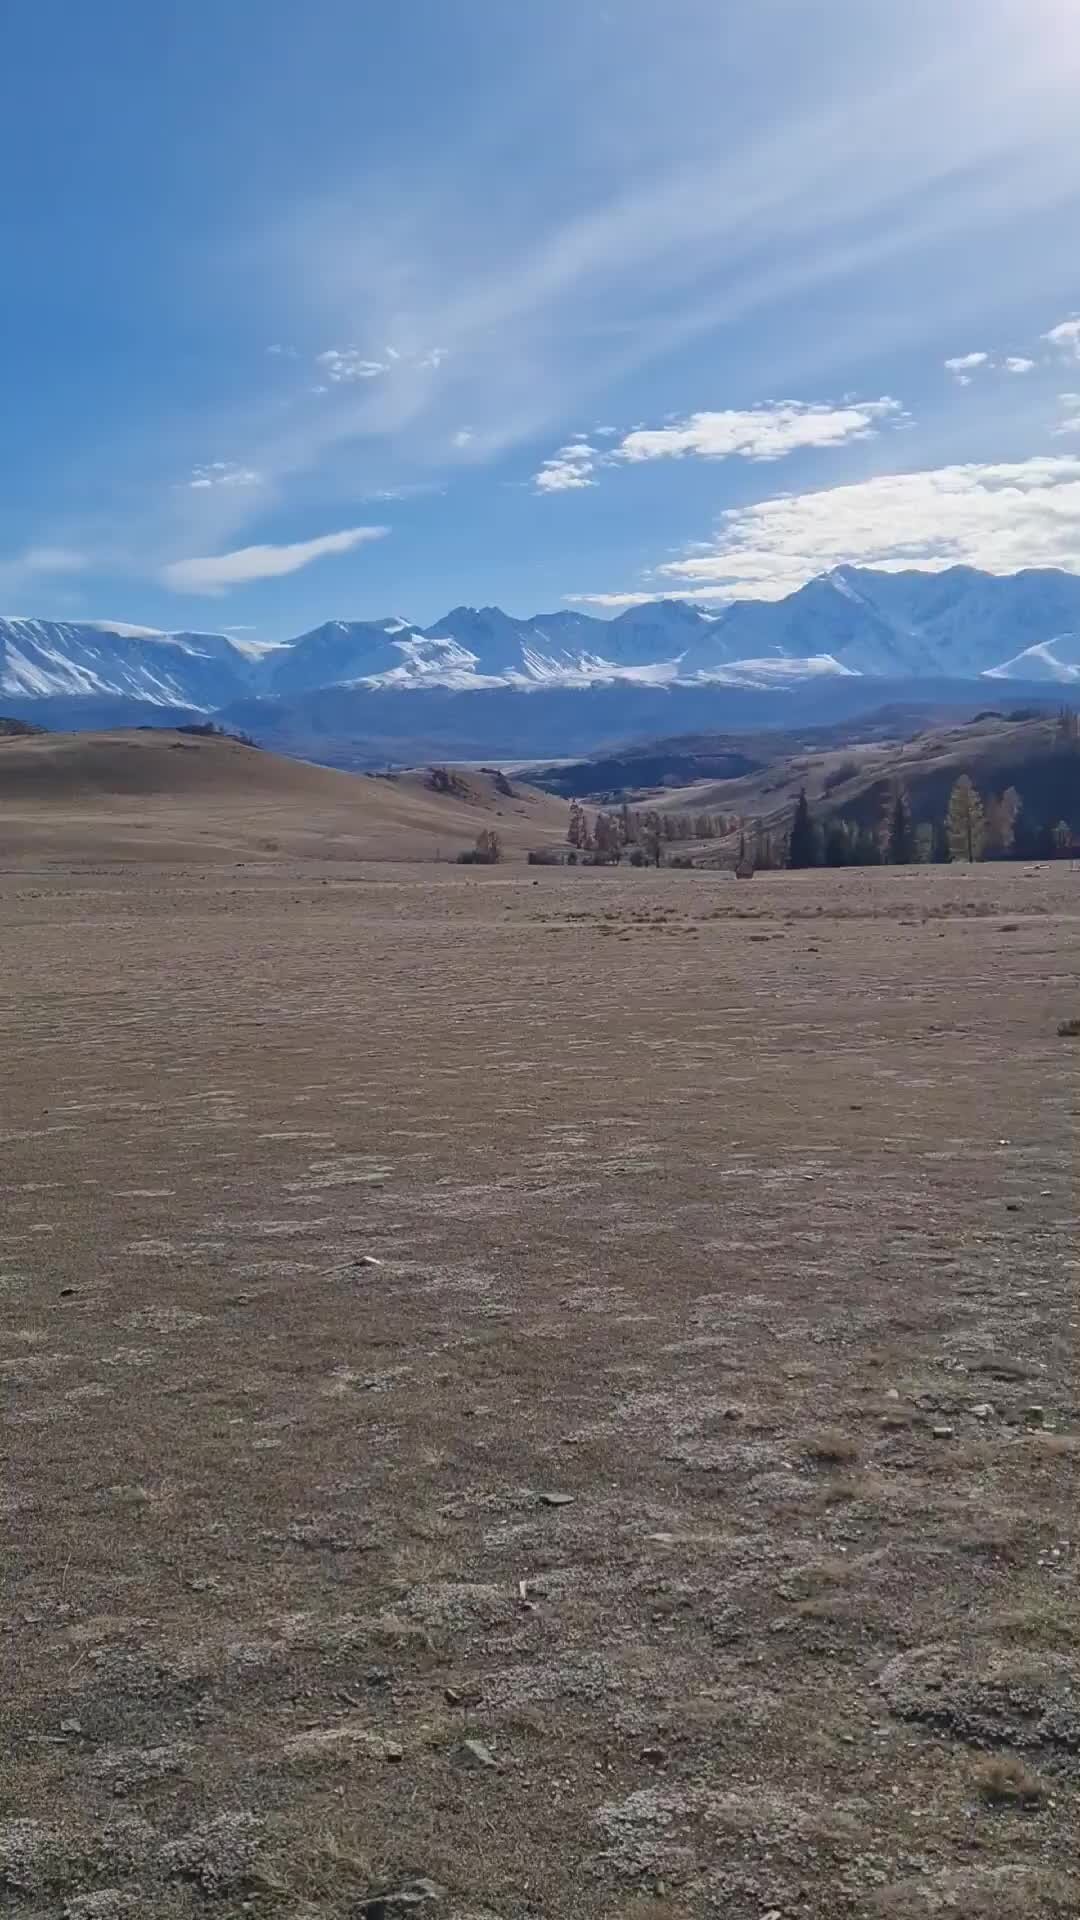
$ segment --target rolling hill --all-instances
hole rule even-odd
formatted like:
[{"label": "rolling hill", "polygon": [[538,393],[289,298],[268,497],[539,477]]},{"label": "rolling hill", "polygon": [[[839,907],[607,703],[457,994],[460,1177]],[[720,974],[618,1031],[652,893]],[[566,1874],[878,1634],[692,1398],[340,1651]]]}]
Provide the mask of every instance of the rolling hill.
[{"label": "rolling hill", "polygon": [[221,737],[199,737],[170,730],[0,737],[0,860],[137,860],[194,862],[309,857],[345,860],[452,859],[486,827],[498,831],[508,858],[522,858],[527,849],[563,840],[566,828],[566,803],[492,772],[453,771],[448,791],[435,790],[430,769],[389,776],[344,773],[281,757]]}]

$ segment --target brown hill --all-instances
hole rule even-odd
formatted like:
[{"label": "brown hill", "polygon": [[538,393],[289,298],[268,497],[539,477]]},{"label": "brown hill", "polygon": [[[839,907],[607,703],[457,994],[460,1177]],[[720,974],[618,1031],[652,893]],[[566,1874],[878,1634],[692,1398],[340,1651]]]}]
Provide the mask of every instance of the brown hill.
[{"label": "brown hill", "polygon": [[566,834],[566,803],[490,772],[424,769],[391,777],[343,773],[284,758],[224,738],[194,736],[168,730],[0,737],[0,861],[15,858],[217,861],[234,858],[304,857],[393,860],[452,859],[486,827],[498,831],[508,858],[522,858],[527,849],[561,841]]}]

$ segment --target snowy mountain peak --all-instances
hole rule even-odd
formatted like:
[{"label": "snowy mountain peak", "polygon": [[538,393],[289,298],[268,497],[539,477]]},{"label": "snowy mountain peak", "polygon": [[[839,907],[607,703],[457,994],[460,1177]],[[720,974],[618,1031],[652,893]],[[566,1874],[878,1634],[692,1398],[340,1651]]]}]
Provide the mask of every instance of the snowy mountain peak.
[{"label": "snowy mountain peak", "polygon": [[279,701],[333,687],[482,689],[585,688],[604,681],[662,686],[711,682],[782,690],[828,674],[908,680],[1028,680],[1074,685],[1080,680],[1080,576],[1047,568],[998,577],[962,565],[939,572],[885,572],[840,565],[777,601],[737,601],[717,610],[674,599],[646,600],[607,620],[568,608],[518,619],[495,606],[459,606],[423,629],[397,613],[370,620],[334,619],[286,643],[274,644],[198,632],[167,633],[116,621],[47,621],[23,616],[0,620],[0,698],[25,705],[60,698],[117,700],[211,712],[255,694]]}]

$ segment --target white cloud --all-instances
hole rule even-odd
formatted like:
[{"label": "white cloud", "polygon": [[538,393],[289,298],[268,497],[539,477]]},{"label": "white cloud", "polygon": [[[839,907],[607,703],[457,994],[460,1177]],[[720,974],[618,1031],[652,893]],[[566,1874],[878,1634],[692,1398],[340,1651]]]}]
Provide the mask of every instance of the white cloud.
[{"label": "white cloud", "polygon": [[554,456],[544,461],[534,477],[534,486],[538,493],[549,493],[582,489],[597,484],[592,477],[596,460],[596,450],[588,442],[577,440],[559,449]]},{"label": "white cloud", "polygon": [[1072,317],[1046,332],[1042,338],[1062,353],[1066,358],[1080,360],[1080,317]]},{"label": "white cloud", "polygon": [[1033,370],[1036,364],[1035,360],[1025,356],[1015,355],[1006,357],[1003,363],[1004,370],[1013,375],[1024,375]]},{"label": "white cloud", "polygon": [[417,359],[416,364],[421,370],[438,369],[448,357],[448,350],[442,347],[433,347]]},{"label": "white cloud", "polygon": [[231,462],[216,461],[194,467],[188,485],[191,489],[202,490],[218,487],[245,487],[258,486],[263,483],[263,476],[259,473]]},{"label": "white cloud", "polygon": [[886,396],[878,400],[838,406],[790,401],[764,404],[745,410],[701,411],[681,422],[657,429],[638,429],[625,436],[610,457],[631,462],[690,455],[708,459],[739,457],[756,461],[775,461],[800,448],[824,448],[874,436],[881,421],[896,420],[903,412],[898,402]]},{"label": "white cloud", "polygon": [[332,348],[316,355],[316,363],[323,371],[325,378],[333,384],[349,384],[378,377],[386,372],[386,364],[363,356],[357,348],[336,349]]},{"label": "white cloud", "polygon": [[1039,565],[1080,571],[1080,457],[1041,456],[1013,464],[969,464],[891,475],[799,495],[778,496],[722,514],[715,540],[657,569],[678,590],[707,601],[736,597],[779,598],[821,572],[845,563],[895,570],[912,567],[934,571],[964,563],[999,574]]},{"label": "white cloud", "polygon": [[983,351],[976,351],[946,359],[944,363],[947,370],[957,377],[961,384],[969,384],[967,377],[971,372],[988,364],[990,357],[988,353]]},{"label": "white cloud", "polygon": [[1052,430],[1055,437],[1080,434],[1080,393],[1062,393],[1058,397],[1062,410],[1062,418]]},{"label": "white cloud", "polygon": [[474,440],[475,436],[473,429],[465,427],[458,430],[453,436],[452,444],[457,448],[462,449],[466,447]]},{"label": "white cloud", "polygon": [[288,575],[323,557],[347,552],[364,543],[384,537],[388,531],[386,527],[370,526],[349,529],[286,545],[256,545],[215,556],[193,558],[171,563],[164,568],[162,577],[167,585],[181,592],[216,595],[235,585]]},{"label": "white cloud", "polygon": [[907,418],[898,402],[886,396],[874,401],[834,405],[793,401],[766,403],[744,410],[702,411],[661,428],[639,427],[626,434],[614,448],[602,450],[580,435],[543,463],[533,482],[538,492],[574,490],[594,485],[597,467],[689,456],[717,460],[737,457],[762,462],[777,460],[800,448],[826,448],[875,436],[882,421],[898,425]]}]

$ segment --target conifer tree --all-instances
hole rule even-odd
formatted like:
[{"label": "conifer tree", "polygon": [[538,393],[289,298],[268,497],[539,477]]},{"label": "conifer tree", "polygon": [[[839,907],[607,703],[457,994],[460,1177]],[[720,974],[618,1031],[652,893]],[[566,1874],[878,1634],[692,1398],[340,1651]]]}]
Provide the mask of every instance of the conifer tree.
[{"label": "conifer tree", "polygon": [[792,824],[789,842],[787,864],[790,869],[804,869],[818,865],[817,835],[804,788],[799,795]]},{"label": "conifer tree", "polygon": [[891,806],[888,823],[887,857],[892,865],[909,865],[915,862],[915,845],[910,803],[906,791],[902,788],[898,788]]}]

